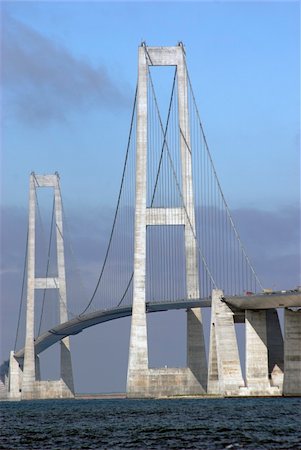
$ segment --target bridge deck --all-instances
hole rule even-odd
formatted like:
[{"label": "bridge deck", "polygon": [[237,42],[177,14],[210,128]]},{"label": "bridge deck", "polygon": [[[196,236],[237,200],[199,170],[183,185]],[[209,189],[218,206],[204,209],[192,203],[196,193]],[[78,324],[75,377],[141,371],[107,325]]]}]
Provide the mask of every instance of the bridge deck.
[{"label": "bridge deck", "polygon": [[[104,310],[100,310],[73,318],[66,322],[55,327],[36,338],[35,343],[35,349],[37,355],[67,336],[75,335],[87,328],[105,322],[129,316],[132,314],[132,306],[121,306],[121,307]],[[247,309],[269,309],[287,307],[301,307],[301,292],[292,292],[288,293],[281,293],[253,295],[240,297],[236,296],[225,298],[225,301],[237,311],[243,311]],[[146,313],[189,308],[198,307],[211,307],[211,299],[206,299],[200,299],[180,300],[172,302],[150,302],[146,304]],[[20,359],[24,357],[24,348],[15,353],[16,358]]]},{"label": "bridge deck", "polygon": [[259,294],[247,296],[238,296],[228,297],[225,299],[226,303],[238,309],[242,310],[251,309],[249,310],[266,309],[280,308],[287,307],[301,307],[301,292],[297,291],[291,291],[289,292],[279,292],[268,294]]}]

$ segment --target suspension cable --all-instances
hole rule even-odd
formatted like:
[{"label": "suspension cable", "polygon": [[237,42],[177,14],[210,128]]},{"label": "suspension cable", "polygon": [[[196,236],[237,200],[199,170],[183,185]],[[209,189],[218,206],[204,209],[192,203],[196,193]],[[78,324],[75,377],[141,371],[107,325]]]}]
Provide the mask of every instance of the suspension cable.
[{"label": "suspension cable", "polygon": [[134,273],[134,271],[133,271],[130,278],[125,290],[119,302],[118,301],[117,307],[119,307],[123,301],[129,289],[133,279]]},{"label": "suspension cable", "polygon": [[166,124],[164,132],[162,147],[160,157],[156,178],[155,182],[154,189],[151,201],[151,206],[153,206],[153,204],[158,183],[163,157],[165,145],[166,144],[167,134],[170,117],[173,98],[176,79],[177,73],[177,69],[175,69],[174,77],[173,82],[171,96],[168,112]]},{"label": "suspension cable", "polygon": [[[70,317],[76,317],[78,316],[74,313],[69,309],[68,310],[67,300],[68,299],[64,300],[61,295],[59,285],[58,286],[55,276],[53,279],[55,285],[58,292],[60,302],[65,308]],[[62,231],[59,227],[56,221],[56,228],[65,243]]]},{"label": "suspension cable", "polygon": [[[164,148],[166,147],[171,165],[172,170],[175,181],[181,198],[184,210],[186,215],[195,240],[202,260],[205,268],[215,288],[217,287],[216,283],[212,276],[203,254],[199,246],[193,227],[185,205],[181,189],[178,182],[175,169],[173,163],[169,149],[167,138],[167,133],[170,117],[175,85],[177,73],[177,70],[175,70],[170,101],[167,118],[165,129],[163,128],[163,124],[159,109],[154,87],[150,71],[148,68],[150,82],[154,98],[156,108],[159,120],[161,130],[163,134],[163,140],[161,152],[156,177],[153,194],[152,193],[151,206],[152,206],[154,201],[155,195],[157,189],[158,181],[164,153]],[[134,271],[131,276],[125,291],[120,301],[118,302],[117,307],[119,307],[124,299],[127,293],[133,279]],[[150,59],[145,46],[144,47],[147,57]]]},{"label": "suspension cable", "polygon": [[[184,210],[190,227],[198,249],[200,255],[204,266],[211,281],[214,287],[217,288],[216,282],[215,281],[208,266],[203,253],[200,247],[193,227],[186,207],[181,189],[179,183],[169,148],[167,140],[165,143],[169,160],[170,160],[171,167],[177,187],[179,194],[181,198]],[[157,112],[162,133],[164,133],[164,130],[161,115],[159,109],[154,87],[151,76],[150,72],[149,70],[149,75],[155,102]]]},{"label": "suspension cable", "polygon": [[125,177],[125,173],[129,154],[129,151],[134,120],[136,105],[138,89],[138,83],[136,87],[134,102],[131,119],[129,135],[128,140],[126,153],[121,182],[118,197],[117,203],[115,211],[113,223],[108,244],[104,260],[100,274],[93,293],[87,305],[84,310],[80,314],[80,316],[84,314],[90,306],[93,301],[96,294],[103,275],[106,264],[111,246],[113,236],[117,219],[117,215],[119,210],[120,203],[122,191],[123,186]]},{"label": "suspension cable", "polygon": [[[155,183],[153,192],[151,200],[151,206],[153,206],[155,195],[157,188],[160,171],[162,164],[163,157],[168,127],[170,118],[172,103],[173,98],[176,79],[177,71],[175,70],[172,89],[170,102],[168,112],[166,125],[164,133],[164,137],[162,145],[160,157],[157,171]],[[120,300],[117,305],[117,307],[119,307],[123,301],[129,289],[133,279],[134,273],[134,271],[133,271],[130,278],[125,290]]]},{"label": "suspension cable", "polygon": [[[85,294],[87,293],[87,289],[83,281],[81,273],[79,269],[78,261],[71,241],[70,236],[70,227],[63,200],[61,192],[60,183],[58,183],[58,188],[61,200],[62,211],[63,215],[64,229],[64,233],[66,236],[66,229],[69,236],[69,239],[67,239],[68,246],[75,266],[75,271],[77,272],[78,276],[78,281],[83,293]],[[56,228],[59,233],[64,241],[65,244],[66,242],[62,235],[62,233],[58,226],[57,222],[56,224]]]},{"label": "suspension cable", "polygon": [[22,308],[24,289],[25,285],[26,269],[27,265],[28,245],[29,230],[29,226],[28,224],[27,229],[26,243],[25,252],[25,257],[24,259],[23,270],[22,285],[20,299],[18,317],[16,333],[15,339],[14,350],[15,352],[18,338],[20,324]]},{"label": "suspension cable", "polygon": [[42,317],[44,312],[45,298],[46,298],[47,282],[49,269],[50,261],[51,248],[53,231],[54,214],[55,206],[55,199],[53,199],[52,216],[51,220],[50,233],[48,249],[47,261],[46,266],[46,272],[45,276],[46,282],[46,286],[44,290],[43,291],[43,295],[41,312],[40,317],[38,332],[38,337],[40,334],[42,321]]},{"label": "suspension cable", "polygon": [[[166,147],[171,166],[172,171],[188,222],[196,242],[199,253],[206,271],[214,287],[218,288],[209,268],[203,253],[199,245],[196,234],[187,210],[179,183],[167,140],[167,132],[173,96],[176,77],[176,70],[174,77],[171,98],[165,130],[164,129],[151,75],[148,67],[149,76],[161,130],[163,134],[163,142],[154,189],[151,201],[151,207],[153,204],[157,188],[159,175],[163,158],[164,148]],[[227,214],[236,236],[238,240],[244,255],[259,285],[262,286],[250,261],[235,226],[219,182],[201,122],[199,113],[192,88],[191,83],[186,64],[185,56],[183,47],[182,47],[187,76],[197,114],[197,116],[209,158],[216,181],[224,203],[226,207]],[[124,181],[126,165],[128,157],[131,136],[133,125],[134,115],[137,98],[137,92],[138,86],[136,90],[129,135],[126,155],[119,194],[109,241],[107,249],[99,278],[91,298],[86,307],[80,315],[84,314],[90,306],[94,299],[104,272],[110,249],[115,228],[121,197],[122,189]],[[119,307],[126,295],[133,279],[134,272],[133,271],[123,295],[117,305]],[[192,152],[180,127],[180,132],[189,152]],[[143,45],[147,58],[152,62],[147,51],[146,45]]]},{"label": "suspension cable", "polygon": [[198,109],[194,93],[187,66],[186,61],[185,52],[182,46],[183,53],[183,57],[188,81],[192,96],[193,101],[197,115],[198,120],[202,135],[204,140],[205,146],[212,168],[218,187],[220,193],[225,206],[227,215],[239,244],[242,251],[255,278],[261,289],[263,289],[263,286],[249,258],[246,251],[234,222],[229,208],[222,189],[218,178],[209,147],[203,127],[200,117],[199,109]]}]

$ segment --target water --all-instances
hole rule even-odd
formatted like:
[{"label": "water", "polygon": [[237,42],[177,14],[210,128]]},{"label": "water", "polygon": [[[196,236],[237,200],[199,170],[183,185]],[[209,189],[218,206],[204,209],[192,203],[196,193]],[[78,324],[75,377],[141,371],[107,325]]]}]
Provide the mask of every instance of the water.
[{"label": "water", "polygon": [[128,448],[149,449],[237,449],[241,448],[254,449],[301,449],[301,398],[266,398],[262,399],[199,399],[159,400],[126,400],[122,399],[102,400],[69,400],[13,402],[0,402],[1,414],[1,426],[0,449],[21,449],[124,449]]}]

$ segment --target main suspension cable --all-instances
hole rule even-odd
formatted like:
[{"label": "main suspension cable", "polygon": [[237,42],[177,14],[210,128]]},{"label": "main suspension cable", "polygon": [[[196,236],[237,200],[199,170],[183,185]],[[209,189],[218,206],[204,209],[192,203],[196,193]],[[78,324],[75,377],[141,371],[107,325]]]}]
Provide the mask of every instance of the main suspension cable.
[{"label": "main suspension cable", "polygon": [[14,351],[16,351],[17,342],[18,338],[20,324],[22,308],[25,283],[26,271],[27,265],[28,245],[29,229],[29,225],[28,223],[27,230],[26,242],[25,255],[23,267],[23,272],[22,283],[20,299],[18,317],[17,325],[16,334],[15,338]]},{"label": "main suspension cable", "polygon": [[135,94],[134,102],[131,119],[129,135],[128,140],[126,153],[121,182],[118,197],[117,203],[115,211],[113,223],[107,248],[104,260],[102,267],[96,286],[90,299],[85,309],[81,312],[79,316],[83,315],[88,309],[92,303],[94,299],[101,281],[105,268],[108,257],[110,250],[113,236],[117,219],[117,216],[119,209],[121,197],[125,176],[126,169],[129,153],[131,138],[135,114],[136,105],[138,89],[138,85],[137,83]]},{"label": "main suspension cable", "polygon": [[[65,205],[62,196],[61,192],[60,183],[58,183],[58,188],[60,196],[62,209],[64,228],[64,234],[67,235],[67,244],[70,251],[71,257],[72,258],[77,276],[77,280],[82,293],[87,294],[87,290],[86,286],[83,281],[75,251],[71,240],[70,224],[68,218],[68,216],[65,209]],[[63,238],[61,230],[59,228],[57,222],[56,224],[56,228],[63,240],[65,245],[66,245],[66,240]]]}]

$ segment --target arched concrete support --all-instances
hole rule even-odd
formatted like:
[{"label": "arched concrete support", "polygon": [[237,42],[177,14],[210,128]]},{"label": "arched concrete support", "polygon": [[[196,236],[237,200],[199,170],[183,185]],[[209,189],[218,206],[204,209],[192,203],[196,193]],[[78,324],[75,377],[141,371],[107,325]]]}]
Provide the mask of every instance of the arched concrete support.
[{"label": "arched concrete support", "polygon": [[301,396],[301,310],[296,311],[285,309],[284,318],[284,370],[283,393],[286,396]]},{"label": "arched concrete support", "polygon": [[212,293],[211,327],[210,332],[209,366],[208,375],[208,393],[211,394],[227,396],[228,395],[239,395],[243,393],[243,389],[245,385],[242,375],[236,337],[233,313],[229,306],[223,300],[223,291],[215,289]]}]

